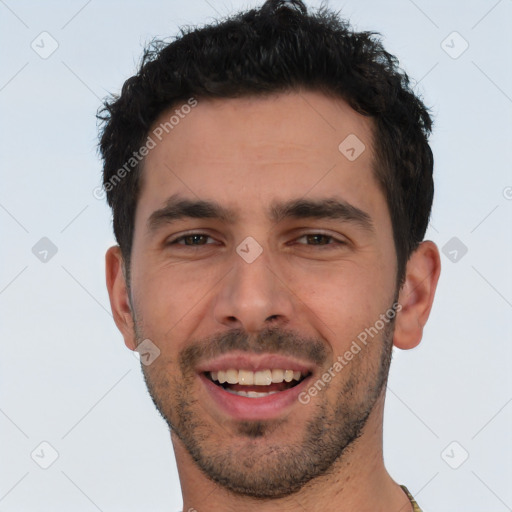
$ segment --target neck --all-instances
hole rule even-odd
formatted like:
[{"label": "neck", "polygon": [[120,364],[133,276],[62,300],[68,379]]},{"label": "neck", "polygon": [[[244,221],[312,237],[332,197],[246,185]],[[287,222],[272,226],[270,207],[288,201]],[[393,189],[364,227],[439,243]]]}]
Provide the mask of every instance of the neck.
[{"label": "neck", "polygon": [[385,469],[382,451],[382,426],[384,397],[382,396],[375,406],[367,422],[361,437],[353,443],[327,474],[312,480],[296,493],[283,498],[268,500],[261,500],[233,494],[204,475],[194,462],[177,437],[172,432],[172,436],[184,502],[183,511],[218,512],[229,512],[243,510],[247,512],[307,511],[314,512],[351,512],[355,510],[362,512],[412,512],[412,507],[406,495]]}]

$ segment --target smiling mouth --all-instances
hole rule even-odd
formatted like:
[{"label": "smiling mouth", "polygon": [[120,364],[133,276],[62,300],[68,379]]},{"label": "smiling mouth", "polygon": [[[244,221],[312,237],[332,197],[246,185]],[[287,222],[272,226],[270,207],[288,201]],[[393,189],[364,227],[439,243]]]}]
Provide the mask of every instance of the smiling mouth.
[{"label": "smiling mouth", "polygon": [[298,371],[279,369],[268,369],[256,371],[232,368],[227,370],[211,371],[204,372],[204,375],[216,385],[233,394],[250,398],[259,398],[267,396],[291,389],[297,385],[311,374]]}]

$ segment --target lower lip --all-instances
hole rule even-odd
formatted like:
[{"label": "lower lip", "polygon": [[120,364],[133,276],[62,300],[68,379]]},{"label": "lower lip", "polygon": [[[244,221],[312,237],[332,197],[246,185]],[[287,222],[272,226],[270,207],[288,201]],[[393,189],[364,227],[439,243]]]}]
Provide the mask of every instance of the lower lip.
[{"label": "lower lip", "polygon": [[259,420],[272,419],[282,415],[285,409],[291,407],[294,403],[299,404],[298,397],[301,392],[306,386],[311,376],[309,376],[292,388],[262,397],[256,398],[245,397],[234,394],[215,384],[202,373],[200,377],[208,393],[219,408],[225,413],[237,420]]}]

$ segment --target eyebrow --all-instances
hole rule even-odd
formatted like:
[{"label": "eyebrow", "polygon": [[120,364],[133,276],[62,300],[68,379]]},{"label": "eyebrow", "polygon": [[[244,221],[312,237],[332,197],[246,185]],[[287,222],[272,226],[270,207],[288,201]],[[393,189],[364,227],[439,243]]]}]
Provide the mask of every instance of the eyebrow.
[{"label": "eyebrow", "polygon": [[[337,219],[356,224],[363,229],[370,232],[374,232],[374,225],[369,214],[338,197],[332,197],[323,199],[306,199],[302,198],[285,201],[276,201],[271,204],[268,216],[271,222],[277,223],[287,219]],[[161,227],[182,219],[213,219],[221,221],[227,224],[235,224],[239,218],[237,212],[214,201],[186,199],[178,194],[175,194],[168,199],[163,207],[153,212],[148,219],[148,229],[150,233],[155,232]]]}]

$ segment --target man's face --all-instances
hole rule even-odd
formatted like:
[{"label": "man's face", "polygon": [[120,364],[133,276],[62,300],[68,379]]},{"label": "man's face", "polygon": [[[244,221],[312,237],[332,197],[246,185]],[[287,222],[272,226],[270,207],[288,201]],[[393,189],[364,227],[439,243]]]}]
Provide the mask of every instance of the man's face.
[{"label": "man's face", "polygon": [[[396,299],[396,258],[390,218],[385,199],[373,175],[371,123],[344,103],[312,91],[270,97],[200,101],[147,156],[136,214],[131,266],[131,298],[138,342],[149,338],[162,353],[143,371],[152,398],[173,431],[174,438],[209,477],[233,492],[254,496],[277,497],[294,492],[311,479],[326,472],[362,432],[375,403],[382,401],[391,350],[392,321],[369,337],[366,345],[337,371],[332,368],[364,330],[373,327]],[[175,215],[178,201],[208,201],[230,211],[225,218],[213,216],[213,209],[193,207],[196,218]],[[331,376],[312,395],[306,392],[331,368]],[[309,208],[296,202],[312,202],[325,208]],[[335,207],[336,215],[327,216],[325,207]],[[166,112],[155,125],[168,120],[172,112]],[[348,147],[337,148],[350,135]],[[366,146],[355,160],[361,148],[354,136]]]}]

